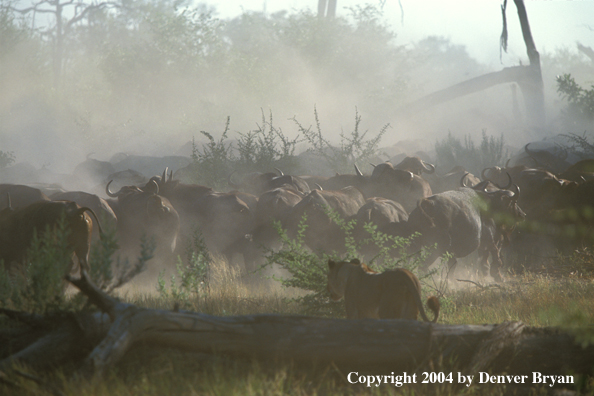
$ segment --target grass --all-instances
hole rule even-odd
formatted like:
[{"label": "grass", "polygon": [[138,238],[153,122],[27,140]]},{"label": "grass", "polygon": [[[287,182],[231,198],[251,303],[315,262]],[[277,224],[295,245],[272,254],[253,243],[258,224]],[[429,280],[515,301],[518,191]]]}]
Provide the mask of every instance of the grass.
[{"label": "grass", "polygon": [[282,289],[278,283],[269,278],[272,273],[245,274],[236,266],[228,265],[220,256],[214,259],[209,276],[209,287],[207,292],[193,294],[182,301],[157,293],[156,281],[152,288],[145,285],[132,284],[121,293],[119,297],[126,301],[142,307],[160,309],[172,309],[175,304],[179,304],[181,309],[220,316],[257,314],[264,313],[295,314],[299,312],[299,307],[287,300],[298,295],[300,291]]},{"label": "grass", "polygon": [[593,280],[567,278],[555,279],[540,275],[534,275],[528,273],[511,279],[501,287],[465,287],[453,292],[446,297],[449,303],[440,318],[440,322],[450,324],[469,324],[500,323],[506,321],[520,321],[527,325],[534,326],[557,326],[563,323],[563,313],[568,314],[575,311],[581,311],[587,314],[587,323],[594,323],[594,312],[591,305],[594,300],[594,284]]},{"label": "grass", "polygon": [[[80,396],[91,395],[355,395],[363,394],[380,395],[401,394],[408,395],[431,394],[505,394],[504,385],[477,385],[456,390],[450,385],[406,384],[399,388],[388,384],[377,388],[349,384],[346,379],[347,374],[332,366],[298,365],[288,362],[264,361],[207,354],[189,353],[166,349],[139,346],[126,355],[117,365],[109,370],[103,380],[83,378],[71,375],[77,367],[64,367],[55,372],[42,374],[46,382],[43,386],[18,377],[19,389],[0,385],[0,395],[52,395],[46,384],[52,384],[66,395]],[[564,277],[553,278],[531,273],[511,277],[502,287],[480,287],[467,283],[456,282],[457,289],[449,289],[442,298],[443,311],[439,322],[449,324],[480,324],[519,320],[530,326],[552,326],[564,324],[579,311],[584,313],[582,320],[586,323],[593,323],[594,280],[590,278]],[[302,308],[290,299],[302,293],[297,290],[279,288],[278,282],[263,278],[265,274],[247,275],[219,259],[215,259],[210,274],[208,293],[192,295],[184,303],[184,309],[216,315],[244,315],[264,313],[295,314]],[[143,307],[171,309],[176,302],[157,293],[155,284],[153,293],[136,293],[133,287],[119,293],[122,299]],[[590,383],[588,394],[593,394],[594,384]]]}]

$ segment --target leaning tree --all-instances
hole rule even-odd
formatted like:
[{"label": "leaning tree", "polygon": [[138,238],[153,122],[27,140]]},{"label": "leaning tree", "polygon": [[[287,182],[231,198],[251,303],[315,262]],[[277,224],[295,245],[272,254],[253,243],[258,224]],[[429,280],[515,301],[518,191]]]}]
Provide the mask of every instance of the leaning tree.
[{"label": "leaning tree", "polygon": [[[528,118],[533,128],[540,129],[544,127],[545,123],[544,87],[541,73],[540,56],[537,50],[531,33],[526,10],[523,0],[513,0],[516,6],[529,61],[529,65],[522,65],[503,68],[499,71],[486,74],[454,85],[439,91],[434,92],[398,109],[398,114],[407,114],[420,111],[445,102],[467,95],[481,91],[500,84],[514,83],[518,85],[523,96]],[[503,31],[501,37],[501,48],[507,51],[507,25],[506,10],[507,0],[505,0],[502,6],[503,24]]]}]

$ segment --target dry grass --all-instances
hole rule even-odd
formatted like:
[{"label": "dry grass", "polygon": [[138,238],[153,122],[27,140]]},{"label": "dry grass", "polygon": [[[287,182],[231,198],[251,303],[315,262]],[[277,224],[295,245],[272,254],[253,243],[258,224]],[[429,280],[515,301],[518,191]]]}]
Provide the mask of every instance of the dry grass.
[{"label": "dry grass", "polygon": [[488,285],[481,287],[470,285],[452,292],[446,299],[444,314],[442,318],[443,323],[471,323],[475,324],[490,323],[500,323],[506,321],[520,321],[531,326],[554,326],[563,324],[563,315],[580,310],[587,315],[587,323],[594,323],[594,313],[592,306],[594,299],[594,282],[588,279],[568,278],[551,278],[542,275],[526,274],[512,278],[502,285]]},{"label": "dry grass", "polygon": [[[422,384],[403,385],[400,389],[388,384],[375,389],[352,385],[346,381],[346,374],[334,367],[308,366],[298,367],[286,362],[263,361],[152,348],[148,346],[134,349],[115,367],[109,371],[103,380],[72,378],[72,372],[77,368],[69,367],[48,375],[47,381],[60,388],[65,395],[81,396],[90,395],[304,395],[355,395],[364,394],[379,395],[402,394],[406,395],[505,394],[505,386],[476,386],[454,390],[451,385],[429,386]],[[555,279],[540,275],[524,275],[514,277],[499,287],[479,287],[466,283],[457,289],[449,292],[442,298],[443,310],[440,323],[456,323],[477,324],[519,320],[531,326],[551,326],[566,323],[567,315],[580,311],[585,313],[585,323],[593,323],[594,282],[590,279],[562,278]],[[300,307],[287,300],[300,292],[280,288],[277,281],[265,278],[266,274],[244,275],[236,268],[218,259],[211,273],[210,291],[204,295],[190,299],[184,308],[215,315],[238,315],[263,313],[296,314]],[[138,305],[154,308],[171,308],[173,303],[155,293],[135,292],[131,288],[122,295],[126,300]],[[21,388],[0,387],[0,394],[13,395],[50,395],[48,388],[20,378]],[[594,384],[590,384],[588,389],[594,389]],[[545,394],[535,389],[535,394]]]},{"label": "dry grass", "polygon": [[[271,277],[281,275],[283,270],[275,269],[268,269],[250,274],[245,273],[239,266],[229,264],[221,257],[215,257],[209,276],[209,287],[201,295],[194,295],[183,301],[183,309],[198,312],[215,315],[243,315],[263,313],[280,313],[288,314],[297,313],[300,308],[288,301],[292,298],[302,294],[299,290],[291,290],[283,288]],[[171,309],[176,302],[159,295],[157,291],[156,274],[149,280],[144,279],[139,283],[133,283],[127,288],[120,292],[120,297],[134,304],[149,308]],[[173,271],[167,271],[164,276],[167,282],[170,282],[170,277]]]}]

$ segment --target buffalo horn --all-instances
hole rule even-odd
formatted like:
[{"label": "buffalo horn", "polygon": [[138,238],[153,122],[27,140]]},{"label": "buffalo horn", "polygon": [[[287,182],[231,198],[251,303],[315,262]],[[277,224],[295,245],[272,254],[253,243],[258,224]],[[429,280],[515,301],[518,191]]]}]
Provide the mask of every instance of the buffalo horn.
[{"label": "buffalo horn", "polygon": [[276,168],[273,168],[279,173],[279,177],[280,175],[281,177],[285,175],[284,174],[280,169]]},{"label": "buffalo horn", "polygon": [[407,182],[412,182],[414,179],[414,175],[413,173],[409,171],[405,171],[408,175]]},{"label": "buffalo horn", "polygon": [[537,153],[535,151],[531,151],[528,149],[528,145],[531,143],[527,143],[524,148],[525,151],[535,163],[537,167],[542,167],[542,165],[540,161],[536,158],[532,155]]},{"label": "buffalo horn", "polygon": [[168,181],[171,182],[173,177],[173,170],[171,170],[169,174],[169,178]]},{"label": "buffalo horn", "polygon": [[323,191],[323,189],[321,185],[317,183],[315,183],[315,187],[316,186],[318,190]]},{"label": "buffalo horn", "polygon": [[109,187],[113,180],[111,180],[107,183],[106,188],[106,194],[110,197],[115,198],[119,196],[119,194],[118,193],[114,193],[110,192]]},{"label": "buffalo horn", "polygon": [[429,163],[427,163],[421,160],[421,163],[423,167],[424,168],[426,173],[431,174],[433,174],[435,171],[435,167],[433,164]]},{"label": "buffalo horn", "polygon": [[369,164],[374,168],[377,166],[378,165],[376,165],[372,163]]},{"label": "buffalo horn", "polygon": [[460,181],[461,188],[462,187],[468,187],[465,183],[465,181],[467,177],[469,174],[469,172],[465,172]]},{"label": "buffalo horn", "polygon": [[481,173],[481,177],[482,181],[484,181],[488,180],[486,176],[486,171],[494,168],[484,168]]},{"label": "buffalo horn", "polygon": [[236,172],[235,170],[230,174],[229,174],[228,178],[228,182],[229,186],[230,186],[236,189],[239,189],[239,186],[233,182],[232,181],[232,175]]},{"label": "buffalo horn", "polygon": [[166,167],[163,172],[163,174],[161,178],[161,182],[164,183],[166,182],[166,179],[168,171],[168,167]]},{"label": "buffalo horn", "polygon": [[159,193],[159,186],[155,179],[151,179],[147,186],[154,186],[152,190],[153,191],[145,191],[148,193],[158,195]]},{"label": "buffalo horn", "polygon": [[520,193],[520,187],[513,183],[514,191],[515,189],[513,197],[512,198],[511,197],[512,201],[517,201],[519,199]]},{"label": "buffalo horn", "polygon": [[363,176],[362,172],[360,170],[356,164],[354,166],[356,174],[359,176]]}]

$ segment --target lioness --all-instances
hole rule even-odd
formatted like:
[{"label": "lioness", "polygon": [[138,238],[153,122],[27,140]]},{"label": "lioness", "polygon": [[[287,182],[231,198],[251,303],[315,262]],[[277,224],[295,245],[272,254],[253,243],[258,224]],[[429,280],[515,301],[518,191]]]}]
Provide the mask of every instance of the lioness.
[{"label": "lioness", "polygon": [[[395,269],[380,273],[375,272],[357,259],[353,259],[349,262],[336,262],[329,259],[328,289],[334,301],[339,301],[344,295],[346,307],[347,319],[353,319],[374,318],[379,319],[397,318],[417,320],[419,311],[424,320],[429,322],[421,301],[421,287],[418,279],[411,271],[404,269]],[[434,314],[434,319],[430,322],[437,322],[440,306],[439,301],[434,295],[427,299],[427,304]]]}]

